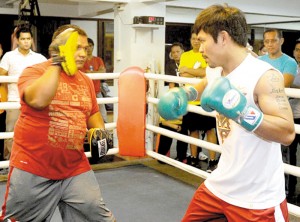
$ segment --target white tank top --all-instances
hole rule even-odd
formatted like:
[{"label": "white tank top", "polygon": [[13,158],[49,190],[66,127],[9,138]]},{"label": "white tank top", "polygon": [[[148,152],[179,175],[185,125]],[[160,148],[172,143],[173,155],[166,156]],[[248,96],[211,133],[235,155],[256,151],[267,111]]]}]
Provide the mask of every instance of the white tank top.
[{"label": "white tank top", "polygon": [[[261,209],[273,207],[281,203],[285,198],[285,193],[284,172],[280,144],[265,140],[248,131],[233,121],[217,113],[217,129],[219,142],[221,146],[222,152],[217,169],[212,172],[205,182],[205,184],[210,191],[218,197],[231,204],[237,206],[250,209]],[[274,68],[267,63],[248,55],[246,58],[236,69],[226,76],[234,86],[238,88],[246,97],[249,105],[256,106],[253,97],[253,91],[259,79],[266,71]]]}]

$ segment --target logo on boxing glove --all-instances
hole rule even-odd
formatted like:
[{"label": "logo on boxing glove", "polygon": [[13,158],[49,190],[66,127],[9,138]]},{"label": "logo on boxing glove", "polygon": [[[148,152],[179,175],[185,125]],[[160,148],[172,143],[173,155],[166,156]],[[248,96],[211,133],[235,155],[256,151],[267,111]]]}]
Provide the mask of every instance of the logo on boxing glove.
[{"label": "logo on boxing glove", "polygon": [[240,102],[241,96],[240,98],[240,93],[237,91],[233,89],[232,89],[227,92],[226,93],[223,98],[222,103],[224,107],[228,109],[232,109],[236,107]]},{"label": "logo on boxing glove", "polygon": [[102,139],[97,141],[98,145],[98,149],[99,157],[100,158],[106,155],[108,150],[108,147],[106,139]]},{"label": "logo on boxing glove", "polygon": [[248,111],[244,114],[244,121],[251,125],[254,125],[261,116],[261,112],[256,109],[252,108],[254,107],[250,107],[246,110]]}]

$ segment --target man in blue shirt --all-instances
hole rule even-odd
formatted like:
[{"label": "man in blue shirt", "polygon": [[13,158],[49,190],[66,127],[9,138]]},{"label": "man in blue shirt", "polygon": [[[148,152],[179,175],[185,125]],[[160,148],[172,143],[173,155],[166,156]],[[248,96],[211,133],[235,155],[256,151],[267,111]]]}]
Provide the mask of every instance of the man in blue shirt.
[{"label": "man in blue shirt", "polygon": [[281,48],[284,41],[284,39],[280,30],[276,29],[269,29],[264,32],[263,38],[264,36],[264,44],[267,49],[268,53],[269,54],[259,57],[261,60],[265,61],[273,66],[277,69],[283,74],[285,86],[286,88],[291,86],[297,73],[297,65],[296,60],[282,52]]}]

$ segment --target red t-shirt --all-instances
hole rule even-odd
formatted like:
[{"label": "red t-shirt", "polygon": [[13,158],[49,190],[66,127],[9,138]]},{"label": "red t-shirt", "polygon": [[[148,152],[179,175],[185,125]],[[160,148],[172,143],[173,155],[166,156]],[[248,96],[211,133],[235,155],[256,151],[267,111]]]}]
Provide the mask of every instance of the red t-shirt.
[{"label": "red t-shirt", "polygon": [[[92,67],[92,71],[95,71],[99,70],[100,67],[104,67],[105,69],[105,65],[103,61],[100,57],[97,57],[93,56],[92,59],[89,60],[87,59],[82,70],[85,72],[91,71],[91,67]],[[96,94],[100,92],[101,90],[101,81],[99,80],[92,80],[93,82]]]},{"label": "red t-shirt", "polygon": [[10,161],[10,165],[45,178],[54,179],[62,179],[77,175],[92,169],[84,153],[83,144],[86,133],[87,123],[90,116],[99,111],[93,86],[92,80],[79,70],[74,76],[69,76],[62,72],[60,77],[58,89],[50,105],[42,110],[36,110],[27,105],[22,98],[24,93],[25,88],[42,75],[51,62],[47,61],[25,69],[18,81],[18,85],[21,101],[21,113],[14,130],[14,141]]}]

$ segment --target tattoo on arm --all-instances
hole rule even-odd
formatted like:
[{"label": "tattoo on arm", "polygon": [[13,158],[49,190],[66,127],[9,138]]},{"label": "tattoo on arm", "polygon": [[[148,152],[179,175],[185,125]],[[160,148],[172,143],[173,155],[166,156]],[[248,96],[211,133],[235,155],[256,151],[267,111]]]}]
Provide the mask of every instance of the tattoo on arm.
[{"label": "tattoo on arm", "polygon": [[277,74],[276,76],[274,73],[268,78],[270,79],[270,83],[276,83],[280,82],[280,78]]},{"label": "tattoo on arm", "polygon": [[280,110],[288,110],[288,104],[286,99],[285,96],[280,95],[276,95],[276,99],[275,97],[277,103]]},{"label": "tattoo on arm", "polygon": [[[274,74],[270,76],[270,83],[272,87],[271,92],[269,92],[275,96],[275,100],[280,110],[288,110],[288,102],[284,93],[284,88],[277,86],[277,83],[279,83],[281,79],[279,79],[281,78],[277,75]],[[274,82],[276,86],[273,85]]]}]

